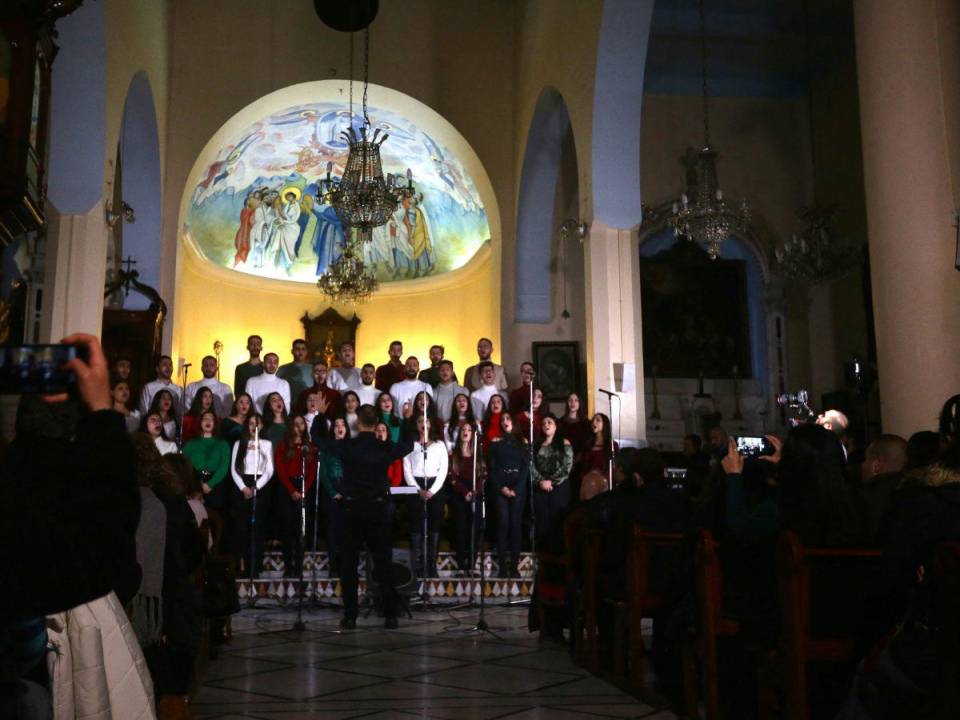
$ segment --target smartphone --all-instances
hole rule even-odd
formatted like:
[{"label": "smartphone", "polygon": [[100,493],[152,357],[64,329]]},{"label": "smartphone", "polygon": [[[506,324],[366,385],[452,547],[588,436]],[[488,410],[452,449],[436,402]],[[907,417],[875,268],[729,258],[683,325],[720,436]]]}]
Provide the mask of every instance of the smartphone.
[{"label": "smartphone", "polygon": [[737,451],[741,456],[748,457],[769,456],[775,454],[775,449],[766,437],[759,437],[741,436],[736,438]]},{"label": "smartphone", "polygon": [[64,364],[78,356],[77,347],[72,345],[50,344],[0,347],[0,394],[57,394],[71,391],[76,386],[76,378],[73,372],[64,368]]},{"label": "smartphone", "polygon": [[666,482],[668,487],[672,490],[684,490],[684,483],[687,473],[687,468],[671,467],[666,467],[664,473]]}]

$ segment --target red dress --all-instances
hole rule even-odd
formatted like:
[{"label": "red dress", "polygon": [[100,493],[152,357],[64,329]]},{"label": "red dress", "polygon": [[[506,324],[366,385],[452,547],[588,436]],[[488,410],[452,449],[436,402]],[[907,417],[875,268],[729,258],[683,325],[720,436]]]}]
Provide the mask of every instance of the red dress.
[{"label": "red dress", "polygon": [[[523,438],[529,441],[530,437],[530,428],[529,413],[525,411],[514,413],[514,424],[515,428]],[[538,410],[533,413],[534,422],[533,431],[534,444],[543,439],[542,420],[542,413]],[[577,451],[576,446],[573,451]]]},{"label": "red dress", "polygon": [[200,433],[199,420],[199,416],[188,415],[184,415],[182,426],[182,441],[184,445],[190,440],[194,438],[199,437]]},{"label": "red dress", "polygon": [[489,420],[483,430],[481,441],[484,453],[488,453],[491,443],[500,439],[502,435],[501,424],[501,417],[502,413],[491,413]]}]

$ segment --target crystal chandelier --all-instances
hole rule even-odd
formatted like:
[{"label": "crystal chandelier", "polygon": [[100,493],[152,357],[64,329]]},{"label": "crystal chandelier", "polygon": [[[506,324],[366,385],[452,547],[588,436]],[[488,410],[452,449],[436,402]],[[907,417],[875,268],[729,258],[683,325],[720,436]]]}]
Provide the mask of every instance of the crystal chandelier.
[{"label": "crystal chandelier", "polygon": [[706,45],[704,8],[702,0],[699,6],[701,38],[701,64],[704,134],[704,147],[698,152],[695,169],[696,185],[692,193],[692,202],[688,193],[682,194],[680,203],[674,203],[671,224],[676,236],[682,236],[703,246],[712,260],[719,256],[721,243],[733,233],[747,231],[749,212],[745,199],[737,210],[728,206],[718,185],[716,167],[717,153],[710,147],[709,124],[709,111],[706,68]]},{"label": "crystal chandelier", "polygon": [[843,276],[863,259],[863,247],[844,238],[838,238],[834,227],[837,214],[836,207],[814,207],[799,208],[796,213],[805,226],[799,235],[795,235],[774,252],[780,273],[790,280],[811,285],[816,285],[835,280]]},{"label": "crystal chandelier", "polygon": [[415,194],[411,169],[407,170],[405,184],[402,176],[391,174],[384,177],[379,147],[390,137],[378,128],[371,130],[367,107],[369,55],[369,26],[365,33],[364,73],[362,112],[363,120],[358,132],[353,128],[352,91],[352,34],[351,39],[350,126],[340,134],[350,147],[342,178],[334,178],[330,175],[334,164],[328,162],[326,177],[319,181],[318,198],[321,202],[332,206],[345,229],[354,228],[360,241],[370,240],[372,228],[384,225],[396,210],[402,196]]},{"label": "crystal chandelier", "polygon": [[379,283],[375,276],[364,264],[358,254],[359,243],[348,241],[341,256],[332,262],[325,273],[318,278],[317,287],[333,302],[352,303],[365,302],[379,287]]}]

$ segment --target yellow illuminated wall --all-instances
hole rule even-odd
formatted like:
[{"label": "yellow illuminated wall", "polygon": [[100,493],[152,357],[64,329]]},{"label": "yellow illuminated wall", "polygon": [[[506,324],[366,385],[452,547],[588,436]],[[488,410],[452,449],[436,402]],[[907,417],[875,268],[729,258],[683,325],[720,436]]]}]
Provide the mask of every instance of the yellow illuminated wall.
[{"label": "yellow illuminated wall", "polygon": [[[234,367],[248,358],[245,348],[247,335],[260,334],[264,341],[264,352],[277,352],[283,363],[290,361],[291,341],[305,334],[300,319],[307,312],[314,317],[330,306],[316,288],[278,281],[260,280],[216,268],[198,258],[191,249],[182,249],[174,320],[173,357],[193,364],[189,377],[198,380],[201,357],[212,354],[215,339],[223,343],[221,380],[232,384]],[[465,368],[476,362],[476,340],[488,336],[495,342],[495,358],[499,358],[499,273],[494,273],[489,243],[467,266],[436,279],[407,283],[415,287],[400,291],[390,287],[369,302],[355,306],[335,306],[339,313],[349,319],[355,311],[361,321],[357,331],[358,361],[380,365],[387,361],[387,345],[396,338],[404,342],[404,356],[417,355],[425,367],[428,363],[428,350],[431,344],[443,344],[461,379]]]}]

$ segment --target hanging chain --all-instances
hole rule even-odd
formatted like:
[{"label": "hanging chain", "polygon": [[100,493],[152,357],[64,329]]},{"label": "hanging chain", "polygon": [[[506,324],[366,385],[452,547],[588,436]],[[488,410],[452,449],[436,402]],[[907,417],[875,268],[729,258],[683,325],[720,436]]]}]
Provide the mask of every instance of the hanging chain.
[{"label": "hanging chain", "polygon": [[368,81],[369,75],[369,62],[370,30],[368,25],[365,31],[364,66],[363,106],[364,124],[369,125],[369,119],[367,109]]},{"label": "hanging chain", "polygon": [[702,86],[703,117],[704,127],[705,147],[710,147],[708,92],[706,64],[707,66],[707,55],[705,25],[705,21],[704,0],[700,0],[699,5],[700,26],[701,40],[701,64]]},{"label": "hanging chain", "polygon": [[353,78],[354,70],[353,66],[354,52],[354,35],[352,31],[349,36],[349,107],[350,116],[349,119],[349,126],[352,127],[353,119],[352,120],[353,112]]}]

